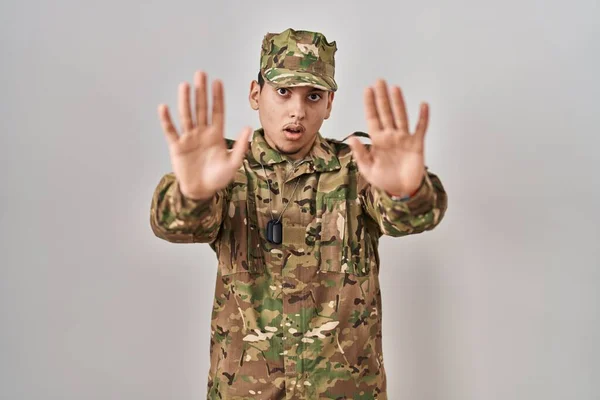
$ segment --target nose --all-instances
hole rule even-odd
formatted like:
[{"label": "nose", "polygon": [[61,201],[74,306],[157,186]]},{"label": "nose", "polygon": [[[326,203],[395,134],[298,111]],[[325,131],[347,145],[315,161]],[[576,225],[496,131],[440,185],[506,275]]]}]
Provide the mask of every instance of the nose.
[{"label": "nose", "polygon": [[288,103],[289,105],[289,114],[290,118],[301,120],[305,118],[306,110],[306,106],[301,96],[292,96]]}]

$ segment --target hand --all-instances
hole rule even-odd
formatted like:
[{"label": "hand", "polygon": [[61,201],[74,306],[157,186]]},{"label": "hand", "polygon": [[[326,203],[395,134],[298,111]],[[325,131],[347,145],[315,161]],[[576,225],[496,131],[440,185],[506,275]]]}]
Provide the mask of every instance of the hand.
[{"label": "hand", "polygon": [[219,190],[227,186],[234,176],[236,171],[242,163],[248,144],[249,137],[252,132],[251,128],[247,127],[240,133],[237,141],[232,150],[228,151],[224,138],[224,99],[222,83],[217,79],[212,84],[213,104],[211,120],[209,125],[207,114],[206,74],[202,71],[197,71],[195,75],[195,92],[196,120],[193,119],[190,107],[189,84],[185,82],[179,85],[178,103],[182,134],[179,135],[171,120],[167,106],[163,104],[159,105],[158,112],[168,144],[173,171],[179,183],[181,192],[187,197],[195,199],[207,199],[211,197]]},{"label": "hand", "polygon": [[360,172],[368,182],[392,195],[401,196],[407,196],[413,193],[419,187],[425,172],[424,149],[424,139],[428,122],[429,112],[427,103],[421,103],[419,120],[414,135],[409,132],[408,121],[405,105],[400,88],[396,86],[392,87],[391,94],[391,106],[386,82],[380,79],[376,83],[375,88],[369,87],[364,92],[365,111],[368,128],[368,132],[372,142],[370,151],[355,137],[350,138],[349,143]]}]

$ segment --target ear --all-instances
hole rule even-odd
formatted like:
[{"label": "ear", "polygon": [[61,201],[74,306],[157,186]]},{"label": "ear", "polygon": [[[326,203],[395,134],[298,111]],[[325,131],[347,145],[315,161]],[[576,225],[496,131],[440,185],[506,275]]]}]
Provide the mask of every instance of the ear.
[{"label": "ear", "polygon": [[253,110],[257,110],[259,109],[260,87],[260,86],[256,80],[253,80],[250,85],[249,96],[249,100],[250,106]]},{"label": "ear", "polygon": [[332,104],[334,99],[335,93],[336,92],[328,92],[327,110],[326,113],[325,119],[327,119],[330,117],[332,109]]}]

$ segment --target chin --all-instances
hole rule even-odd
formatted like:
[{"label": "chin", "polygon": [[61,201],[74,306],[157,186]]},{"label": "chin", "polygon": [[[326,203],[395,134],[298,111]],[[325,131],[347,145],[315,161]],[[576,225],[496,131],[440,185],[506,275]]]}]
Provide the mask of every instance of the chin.
[{"label": "chin", "polygon": [[302,146],[278,146],[278,149],[281,154],[286,155],[292,155],[298,153],[302,148]]}]

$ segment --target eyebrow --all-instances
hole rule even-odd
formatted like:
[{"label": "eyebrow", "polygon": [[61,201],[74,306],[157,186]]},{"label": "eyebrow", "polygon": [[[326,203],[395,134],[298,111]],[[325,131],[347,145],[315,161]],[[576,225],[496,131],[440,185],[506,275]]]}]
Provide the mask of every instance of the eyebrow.
[{"label": "eyebrow", "polygon": [[[321,89],[315,88],[312,89],[314,90],[311,90],[307,93],[311,94],[316,93],[321,94],[326,93],[326,91]],[[292,86],[288,86],[290,87],[283,87],[286,89],[292,91],[293,91],[298,87]]]}]

